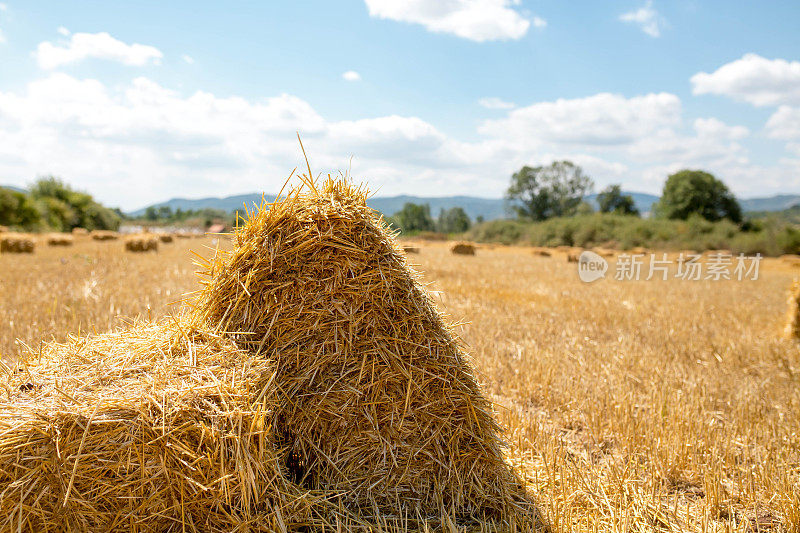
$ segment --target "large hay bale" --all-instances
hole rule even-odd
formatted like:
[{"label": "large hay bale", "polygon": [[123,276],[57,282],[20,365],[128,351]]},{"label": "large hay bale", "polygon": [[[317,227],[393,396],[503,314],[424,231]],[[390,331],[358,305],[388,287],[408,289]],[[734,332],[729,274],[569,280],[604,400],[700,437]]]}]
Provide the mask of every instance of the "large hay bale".
[{"label": "large hay bale", "polygon": [[263,508],[259,531],[278,531],[281,519],[290,524],[308,520],[308,500],[281,472],[273,436],[263,420],[271,408],[268,398],[257,399],[262,382],[272,374],[271,362],[237,349],[232,342],[181,321],[157,325],[139,325],[125,331],[50,345],[25,354],[20,366],[26,370],[1,377],[4,390],[0,403],[0,531],[182,531],[181,523],[190,531],[233,531]]},{"label": "large hay bale", "polygon": [[162,233],[158,234],[158,239],[163,243],[172,243],[174,239],[172,234],[166,233]]},{"label": "large hay bale", "polygon": [[457,242],[450,247],[451,253],[458,255],[475,255],[475,246],[473,243],[465,242]]},{"label": "large hay bale", "polygon": [[552,254],[550,250],[548,248],[544,247],[534,247],[532,250],[533,255],[535,255],[543,257],[550,257]]},{"label": "large hay bale", "polygon": [[77,227],[72,229],[72,234],[75,236],[85,236],[89,235],[89,231],[87,229],[79,227]]},{"label": "large hay bale", "polygon": [[235,235],[233,252],[219,252],[207,266],[205,286],[194,301],[194,315],[157,324],[139,324],[126,331],[37,347],[26,356],[18,372],[0,372],[0,530],[53,531],[299,531],[452,530],[479,521],[481,531],[531,531],[540,521],[522,481],[504,460],[498,427],[458,339],[446,324],[386,227],[366,204],[367,192],[330,179],[320,190],[294,190],[268,208],[264,204]]},{"label": "large hay bale", "polygon": [[373,520],[400,514],[430,518],[448,516],[461,520],[485,516],[530,527],[534,510],[516,473],[504,462],[496,423],[457,338],[444,321],[389,232],[366,202],[367,191],[329,179],[320,192],[290,192],[283,201],[260,208],[234,236],[234,252],[219,252],[207,271],[208,281],[196,304],[200,319],[233,334],[239,345],[275,362],[276,375],[270,389],[278,398],[269,422],[290,453],[282,459],[295,467],[301,482],[330,494],[340,494],[343,506]]},{"label": "large hay bale", "polygon": [[46,236],[46,243],[50,246],[72,246],[74,243],[74,239],[71,235],[63,233],[51,233]]},{"label": "large hay bale", "polygon": [[789,339],[800,340],[800,280],[794,280],[790,287],[787,302],[787,312],[786,325],[784,329],[784,336]]},{"label": "large hay bale", "polygon": [[0,234],[0,253],[34,253],[36,242],[31,236],[24,234],[8,233]]},{"label": "large hay bale", "polygon": [[132,235],[125,238],[124,242],[125,250],[132,252],[140,252],[157,251],[158,247],[159,239],[152,234],[141,234],[139,235]]},{"label": "large hay bale", "polygon": [[94,230],[90,232],[91,239],[98,241],[107,241],[116,240],[120,237],[116,232],[112,231],[102,230]]}]

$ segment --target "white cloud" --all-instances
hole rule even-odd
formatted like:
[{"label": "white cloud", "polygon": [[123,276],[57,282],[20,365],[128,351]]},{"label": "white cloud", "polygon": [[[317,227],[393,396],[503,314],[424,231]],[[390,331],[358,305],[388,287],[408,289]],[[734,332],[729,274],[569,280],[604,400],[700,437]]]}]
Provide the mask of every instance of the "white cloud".
[{"label": "white cloud", "polygon": [[516,106],[514,103],[506,101],[496,97],[488,97],[484,98],[481,98],[478,102],[482,107],[495,110],[498,109],[503,110],[512,109]]},{"label": "white cloud", "polygon": [[505,118],[486,121],[480,128],[481,133],[531,145],[546,143],[560,145],[591,147],[621,145],[651,134],[661,128],[674,126],[680,121],[681,103],[677,96],[667,93],[650,94],[628,98],[615,94],[601,93],[590,97],[574,99],[560,99],[553,102],[542,102],[513,110]]},{"label": "white cloud", "polygon": [[182,57],[183,61],[187,63],[188,64],[194,64],[195,62],[194,58],[186,54],[185,53]]},{"label": "white cloud", "polygon": [[352,155],[352,174],[385,195],[413,192],[424,195],[467,194],[498,197],[507,185],[509,175],[525,164],[546,164],[555,159],[570,159],[583,166],[599,187],[609,183],[620,183],[629,188],[658,191],[668,171],[687,166],[710,169],[740,193],[759,187],[758,176],[774,176],[776,191],[794,182],[799,159],[784,158],[768,169],[750,164],[746,149],[737,143],[748,131],[712,118],[697,119],[683,132],[680,99],[665,93],[630,97],[602,94],[577,99],[542,102],[505,112],[502,119],[484,121],[474,142],[451,137],[420,117],[391,115],[356,120],[328,121],[307,102],[288,94],[261,99],[222,97],[202,91],[184,95],[141,76],[127,84],[110,86],[93,79],[80,79],[58,72],[28,84],[23,91],[0,92],[0,176],[22,185],[38,175],[52,173],[96,195],[101,201],[131,209],[173,196],[229,195],[250,191],[277,192],[291,168],[304,166],[294,133],[300,131],[314,171],[347,169]]},{"label": "white cloud", "polygon": [[57,32],[61,35],[67,37],[71,35],[71,33],[66,27],[62,26],[61,26],[57,28]]},{"label": "white cloud", "polygon": [[534,16],[531,21],[534,27],[539,28],[543,28],[547,26],[547,21],[544,19],[540,17],[536,16]]},{"label": "white cloud", "polygon": [[80,61],[89,58],[98,58],[115,61],[132,66],[144,66],[150,64],[159,64],[163,55],[161,51],[152,46],[135,43],[130,45],[116,39],[104,32],[94,34],[84,33],[73,34],[68,42],[61,44],[56,44],[46,41],[39,44],[35,53],[39,66],[44,69],[52,69],[63,65]]},{"label": "white cloud", "polygon": [[706,94],[723,95],[758,106],[793,105],[800,105],[800,62],[781,59],[770,60],[755,54],[746,54],[742,58],[725,64],[712,73],[700,72],[691,77],[694,95]]},{"label": "white cloud", "polygon": [[[460,37],[479,42],[498,40],[521,39],[527,32],[531,23],[512,7],[519,4],[519,0],[446,0],[440,1],[418,0],[365,0],[370,16],[404,22],[421,24],[432,32],[453,34]],[[541,27],[547,22],[537,17],[534,21],[534,26]]]},{"label": "white cloud", "polygon": [[778,139],[800,139],[800,107],[780,106],[768,120],[766,124],[766,129],[769,136]]},{"label": "white cloud", "polygon": [[661,33],[662,27],[666,24],[663,18],[653,7],[652,0],[647,0],[644,6],[634,11],[624,13],[620,15],[619,20],[626,22],[637,24],[643,32],[652,37],[659,37]]},{"label": "white cloud", "polygon": [[694,121],[694,128],[698,136],[704,138],[712,138],[732,140],[738,140],[748,136],[749,132],[748,128],[741,126],[729,126],[718,119],[712,117],[710,118],[699,118]]},{"label": "white cloud", "polygon": [[357,72],[352,70],[348,70],[341,75],[344,80],[352,82],[361,80],[361,75]]},{"label": "white cloud", "polygon": [[7,9],[7,4],[3,3],[0,3],[0,11],[6,11]]}]

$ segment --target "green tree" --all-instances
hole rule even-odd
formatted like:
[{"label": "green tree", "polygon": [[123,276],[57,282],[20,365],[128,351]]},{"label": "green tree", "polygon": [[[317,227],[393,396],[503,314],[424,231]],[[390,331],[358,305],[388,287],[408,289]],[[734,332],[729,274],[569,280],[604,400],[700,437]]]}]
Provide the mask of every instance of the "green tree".
[{"label": "green tree", "polygon": [[446,210],[441,209],[436,225],[439,232],[446,233],[462,233],[468,230],[471,226],[471,220],[462,207],[454,207]]},{"label": "green tree", "polygon": [[96,202],[89,194],[74,190],[57,178],[50,176],[38,179],[30,188],[30,196],[38,205],[45,223],[52,229],[60,231],[68,231],[76,227],[82,227],[90,230],[97,229],[117,229],[120,223],[120,217],[113,211]]},{"label": "green tree", "polygon": [[37,206],[27,194],[9,189],[0,187],[0,225],[9,226],[14,226],[29,230],[35,229],[41,222],[41,214]]},{"label": "green tree", "polygon": [[687,220],[691,214],[696,214],[710,221],[716,221],[726,218],[736,223],[742,222],[742,210],[737,200],[724,183],[709,173],[698,170],[682,170],[669,176],[664,186],[662,196],[655,208],[656,215],[661,218]]},{"label": "green tree", "polygon": [[392,216],[393,221],[397,223],[402,231],[408,232],[419,231],[435,231],[435,226],[430,211],[430,207],[427,203],[421,205],[408,202],[404,204],[403,208]]},{"label": "green tree", "polygon": [[593,183],[580,167],[568,161],[557,161],[548,166],[529,167],[525,166],[519,171],[512,175],[511,183],[506,193],[506,199],[519,218],[539,221],[558,216],[569,216],[574,215],[585,194],[592,189]]},{"label": "green tree", "polygon": [[621,189],[621,185],[610,185],[598,194],[597,199],[599,211],[603,213],[613,213],[629,215],[640,215],[639,211],[636,207],[632,196],[628,194],[623,195]]}]

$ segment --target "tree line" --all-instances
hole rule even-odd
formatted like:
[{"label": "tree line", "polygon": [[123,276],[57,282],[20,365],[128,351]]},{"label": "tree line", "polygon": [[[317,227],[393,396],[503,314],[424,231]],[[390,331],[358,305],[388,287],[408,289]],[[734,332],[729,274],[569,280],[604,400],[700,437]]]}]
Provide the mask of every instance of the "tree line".
[{"label": "tree line", "polygon": [[80,227],[89,230],[117,230],[123,217],[121,210],[108,208],[95,201],[90,194],[75,190],[57,178],[50,176],[37,179],[27,192],[23,192],[0,187],[0,225],[28,231],[70,231],[75,228]]}]

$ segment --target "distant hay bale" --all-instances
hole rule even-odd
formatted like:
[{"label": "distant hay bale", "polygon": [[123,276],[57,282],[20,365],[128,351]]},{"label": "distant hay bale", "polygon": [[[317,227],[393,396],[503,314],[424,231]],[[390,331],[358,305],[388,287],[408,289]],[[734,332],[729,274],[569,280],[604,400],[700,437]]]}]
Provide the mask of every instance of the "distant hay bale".
[{"label": "distant hay bale", "polygon": [[183,231],[179,231],[181,232],[178,232],[174,235],[179,239],[187,239],[191,238],[191,234],[187,232]]},{"label": "distant hay bale", "polygon": [[784,331],[784,336],[789,339],[800,340],[800,280],[794,280],[790,287],[787,302],[787,322]]},{"label": "distant hay bale", "polygon": [[174,239],[172,234],[166,233],[162,233],[158,234],[158,239],[163,243],[172,243]]},{"label": "distant hay bale", "polygon": [[450,249],[451,253],[458,255],[475,255],[475,251],[476,249],[474,243],[464,242],[458,242],[453,244]]},{"label": "distant hay bale", "polygon": [[139,235],[132,235],[125,238],[124,244],[127,251],[134,252],[140,252],[157,251],[158,247],[159,239],[152,234],[141,234]]},{"label": "distant hay bale", "polygon": [[577,263],[579,262],[580,254],[582,252],[572,251],[566,255],[567,262],[572,263]]},{"label": "distant hay bale", "polygon": [[33,253],[35,249],[36,243],[34,239],[30,236],[25,234],[8,233],[0,234],[0,253]]},{"label": "distant hay bale", "polygon": [[81,227],[77,227],[72,229],[72,234],[77,237],[78,236],[85,236],[89,235],[89,231],[86,229]]},{"label": "distant hay bale", "polygon": [[418,254],[420,253],[420,249],[419,247],[409,246],[404,246],[402,250],[406,253],[413,254]]},{"label": "distant hay bale", "polygon": [[74,240],[73,236],[68,234],[62,233],[51,233],[46,236],[46,243],[50,246],[63,246],[65,247],[74,245]]},{"label": "distant hay bale", "polygon": [[367,191],[333,179],[307,192],[293,189],[274,205],[262,205],[235,234],[233,252],[219,252],[206,265],[204,286],[193,303],[193,314],[156,324],[139,324],[123,331],[39,347],[23,355],[20,372],[0,372],[0,512],[0,530],[59,531],[402,531],[461,530],[477,523],[482,531],[533,531],[541,521],[521,478],[504,459],[498,426],[460,342],[434,306],[432,298],[409,267],[389,231],[366,203]]},{"label": "distant hay bale", "polygon": [[551,252],[548,248],[542,247],[534,247],[532,250],[533,255],[535,255],[545,257],[549,257],[553,254]]},{"label": "distant hay bale", "polygon": [[90,232],[91,239],[98,241],[107,241],[116,240],[120,237],[116,232],[112,231],[102,230],[94,230]]}]

